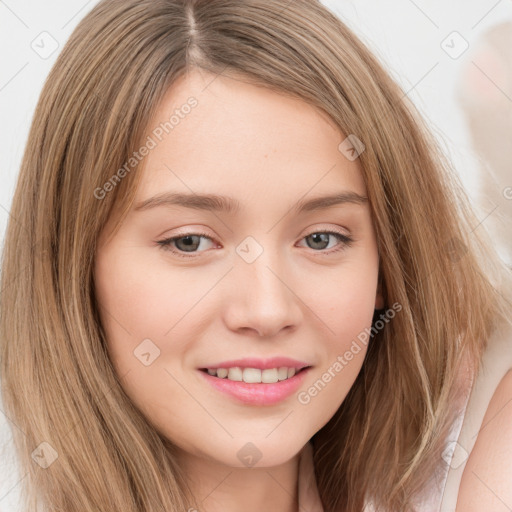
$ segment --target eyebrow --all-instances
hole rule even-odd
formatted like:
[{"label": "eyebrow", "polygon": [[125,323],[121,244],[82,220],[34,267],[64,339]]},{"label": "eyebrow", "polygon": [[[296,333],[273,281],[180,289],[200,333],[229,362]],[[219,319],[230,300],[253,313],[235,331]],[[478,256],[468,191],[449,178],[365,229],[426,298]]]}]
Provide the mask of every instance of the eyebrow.
[{"label": "eyebrow", "polygon": [[[194,194],[169,192],[165,192],[144,200],[136,204],[135,211],[144,211],[152,208],[164,206],[171,206],[175,205],[193,209],[209,211],[224,212],[233,214],[239,212],[241,208],[239,201],[230,197],[212,194]],[[335,205],[352,204],[363,205],[368,202],[368,198],[352,191],[343,191],[338,193],[300,201],[292,208],[295,213],[299,213],[325,209]]]}]

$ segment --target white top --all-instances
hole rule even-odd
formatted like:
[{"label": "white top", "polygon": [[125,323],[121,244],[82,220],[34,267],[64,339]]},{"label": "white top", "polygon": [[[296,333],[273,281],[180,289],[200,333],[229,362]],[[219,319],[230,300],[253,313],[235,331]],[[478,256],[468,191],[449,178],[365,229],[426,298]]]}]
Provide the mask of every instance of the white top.
[{"label": "white top", "polygon": [[[464,468],[475,443],[490,401],[501,380],[512,367],[512,332],[508,325],[498,329],[490,339],[482,360],[480,369],[466,395],[465,402],[460,415],[455,420],[447,439],[447,447],[444,452],[439,471],[432,479],[422,498],[416,503],[416,512],[455,512],[458,494]],[[308,442],[301,452],[299,464],[298,498],[300,511],[305,510],[309,512],[324,512],[318,492],[314,471],[312,443]],[[364,512],[374,512],[376,508],[370,503],[366,503]]]},{"label": "white top", "polygon": [[503,326],[490,338],[488,346],[484,354],[480,371],[476,378],[463,419],[462,425],[458,429],[456,439],[457,443],[454,455],[450,465],[445,484],[439,511],[444,512],[455,512],[458,494],[463,472],[470,453],[474,446],[486,412],[495,391],[503,377],[512,367],[512,332],[509,326]]}]

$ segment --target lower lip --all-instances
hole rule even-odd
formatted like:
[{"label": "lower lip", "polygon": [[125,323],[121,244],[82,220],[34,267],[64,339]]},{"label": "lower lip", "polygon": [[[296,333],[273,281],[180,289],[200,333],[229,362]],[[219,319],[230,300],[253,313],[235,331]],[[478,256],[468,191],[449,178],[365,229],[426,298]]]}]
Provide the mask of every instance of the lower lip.
[{"label": "lower lip", "polygon": [[290,378],[276,383],[246,383],[242,381],[232,381],[226,378],[220,378],[210,375],[206,372],[199,370],[209,384],[218,390],[232,397],[245,404],[265,406],[263,405],[272,405],[284,400],[297,391],[311,367],[309,367],[299,372]]}]

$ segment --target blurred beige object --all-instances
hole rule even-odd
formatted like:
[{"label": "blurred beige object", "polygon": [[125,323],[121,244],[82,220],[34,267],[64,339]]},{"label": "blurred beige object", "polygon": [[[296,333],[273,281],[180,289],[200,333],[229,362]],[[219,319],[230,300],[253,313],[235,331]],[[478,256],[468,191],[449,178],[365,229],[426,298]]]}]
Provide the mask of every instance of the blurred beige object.
[{"label": "blurred beige object", "polygon": [[489,215],[483,222],[492,235],[508,263],[512,265],[512,21],[495,25],[486,31],[474,46],[461,74],[457,88],[457,98],[464,112],[475,152],[480,161],[478,198],[477,202],[480,209]]}]

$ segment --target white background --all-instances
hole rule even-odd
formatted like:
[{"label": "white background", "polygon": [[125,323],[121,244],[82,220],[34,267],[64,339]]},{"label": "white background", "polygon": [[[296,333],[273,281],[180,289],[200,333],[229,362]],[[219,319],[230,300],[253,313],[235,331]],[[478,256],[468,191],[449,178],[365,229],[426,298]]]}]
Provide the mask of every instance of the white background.
[{"label": "white background", "polygon": [[[474,195],[478,185],[479,162],[471,147],[464,118],[456,100],[456,91],[462,66],[471,60],[471,50],[485,30],[499,22],[512,19],[512,0],[460,0],[449,2],[442,0],[389,0],[385,2],[366,0],[324,0],[373,50],[426,118],[459,172],[470,194]],[[42,85],[55,59],[75,26],[97,2],[96,0],[47,0],[43,3],[32,0],[0,0],[0,113],[0,237],[3,241],[16,179],[31,120]],[[9,457],[0,459],[0,512],[17,512],[19,482],[24,476],[17,473],[13,453]],[[452,31],[458,31],[469,44],[469,49],[457,59],[450,57],[440,45]],[[48,32],[58,43],[58,49],[46,59],[41,58],[31,46],[41,44],[42,32]],[[10,429],[15,428],[4,415],[0,404],[0,446],[10,453]],[[481,217],[485,217],[486,212],[482,210]]]}]

